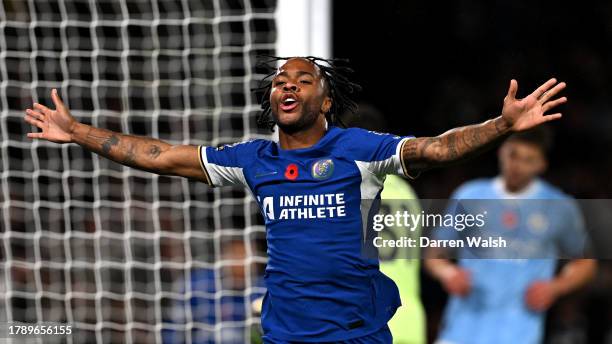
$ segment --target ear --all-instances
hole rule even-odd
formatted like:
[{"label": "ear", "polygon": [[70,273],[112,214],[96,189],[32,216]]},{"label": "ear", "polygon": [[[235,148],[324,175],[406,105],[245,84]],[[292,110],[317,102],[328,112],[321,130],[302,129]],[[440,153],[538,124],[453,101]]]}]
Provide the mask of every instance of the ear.
[{"label": "ear", "polygon": [[543,157],[539,167],[538,170],[538,175],[541,175],[545,173],[548,168],[548,159],[547,161],[546,157]]},{"label": "ear", "polygon": [[330,97],[326,96],[325,97],[321,107],[321,110],[323,114],[327,114],[330,110],[332,105],[332,101]]},{"label": "ear", "polygon": [[503,158],[506,153],[507,155],[508,146],[506,142],[505,142],[501,144],[497,151],[497,166],[499,169],[501,171],[503,167]]},{"label": "ear", "polygon": [[505,142],[501,144],[497,150],[497,156],[498,160],[501,160],[501,158],[505,151],[507,147],[506,144],[506,142]]}]

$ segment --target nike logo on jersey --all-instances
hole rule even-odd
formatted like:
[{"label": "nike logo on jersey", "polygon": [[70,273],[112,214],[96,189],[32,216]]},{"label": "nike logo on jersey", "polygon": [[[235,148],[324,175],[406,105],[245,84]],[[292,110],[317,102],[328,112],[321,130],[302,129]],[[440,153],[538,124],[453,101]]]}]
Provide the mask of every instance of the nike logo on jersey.
[{"label": "nike logo on jersey", "polygon": [[255,175],[255,178],[258,178],[266,176],[274,175],[278,173],[277,171],[272,171],[270,172],[262,172]]}]

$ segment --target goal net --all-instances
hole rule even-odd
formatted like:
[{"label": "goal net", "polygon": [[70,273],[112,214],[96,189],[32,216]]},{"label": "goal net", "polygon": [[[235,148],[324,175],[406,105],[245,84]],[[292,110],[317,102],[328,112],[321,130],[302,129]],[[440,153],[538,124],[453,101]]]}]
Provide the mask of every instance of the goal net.
[{"label": "goal net", "polygon": [[247,343],[259,321],[251,312],[251,302],[265,292],[261,279],[265,263],[264,230],[257,206],[242,188],[208,188],[205,184],[179,178],[159,176],[126,168],[70,144],[59,145],[25,138],[34,129],[23,121],[24,110],[34,102],[51,105],[50,90],[56,87],[76,118],[82,122],[121,132],[156,137],[171,143],[217,145],[270,135],[257,128],[255,118],[260,106],[250,91],[262,75],[255,65],[257,55],[276,53],[275,0],[2,0],[0,8],[0,323],[22,322],[67,324],[72,326],[71,337],[44,336],[34,342],[103,343]]}]

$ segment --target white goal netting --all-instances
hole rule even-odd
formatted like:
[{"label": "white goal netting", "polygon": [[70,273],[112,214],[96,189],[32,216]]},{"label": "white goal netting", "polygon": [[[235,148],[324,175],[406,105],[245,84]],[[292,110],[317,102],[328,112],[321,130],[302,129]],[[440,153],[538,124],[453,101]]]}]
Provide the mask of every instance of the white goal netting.
[{"label": "white goal netting", "polygon": [[24,110],[36,102],[50,105],[50,89],[57,88],[72,112],[80,121],[116,131],[156,137],[173,143],[219,145],[269,134],[256,128],[255,119],[259,106],[250,90],[261,76],[255,66],[256,55],[275,53],[275,0],[2,0],[0,10],[0,322],[52,322],[73,325],[71,337],[46,336],[34,342],[103,343],[249,343],[259,321],[251,312],[250,302],[263,293],[261,277],[266,258],[262,241],[265,234],[256,206],[242,188],[211,189],[202,184],[184,179],[158,176],[126,168],[70,144],[60,145],[25,138],[34,129],[23,121]]}]

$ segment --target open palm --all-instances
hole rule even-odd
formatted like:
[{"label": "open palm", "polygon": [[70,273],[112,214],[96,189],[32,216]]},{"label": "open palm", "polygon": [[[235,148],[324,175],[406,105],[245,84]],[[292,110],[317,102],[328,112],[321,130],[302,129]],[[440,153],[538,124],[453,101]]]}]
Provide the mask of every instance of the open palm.
[{"label": "open palm", "polygon": [[513,131],[520,131],[527,130],[543,123],[561,118],[561,113],[557,113],[545,115],[546,112],[567,101],[566,97],[551,99],[567,86],[564,82],[558,83],[556,79],[552,78],[538,88],[532,93],[526,97],[521,99],[516,99],[516,95],[518,88],[517,80],[511,80],[507,96],[505,97],[502,112],[502,116],[510,126]]},{"label": "open palm", "polygon": [[27,109],[26,114],[24,118],[26,122],[37,127],[43,131],[40,132],[28,133],[27,137],[31,138],[44,139],[52,142],[61,143],[66,143],[71,142],[72,127],[78,122],[71,115],[69,111],[60,98],[56,89],[52,89],[51,96],[55,106],[55,110],[52,110],[41,104],[35,103],[32,109]]}]

